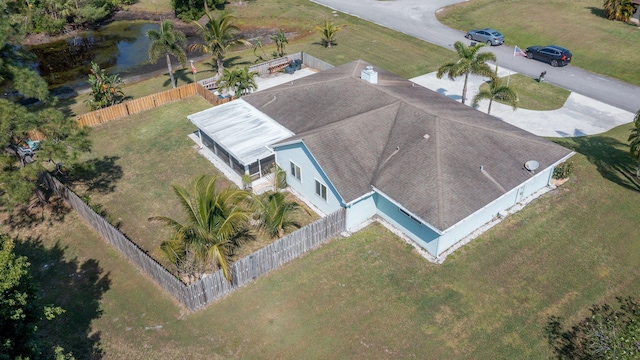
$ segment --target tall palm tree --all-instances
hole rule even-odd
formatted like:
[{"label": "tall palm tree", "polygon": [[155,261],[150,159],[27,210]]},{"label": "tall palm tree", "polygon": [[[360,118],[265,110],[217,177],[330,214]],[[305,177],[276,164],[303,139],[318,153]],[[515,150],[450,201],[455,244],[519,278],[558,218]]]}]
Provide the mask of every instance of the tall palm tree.
[{"label": "tall palm tree", "polygon": [[502,85],[498,76],[497,75],[497,65],[496,67],[496,71],[491,77],[488,88],[480,89],[479,93],[473,98],[473,106],[476,107],[481,100],[488,99],[489,103],[487,114],[490,114],[493,100],[500,100],[512,106],[514,111],[517,107],[518,98],[514,91],[506,85]]},{"label": "tall palm tree", "polygon": [[467,88],[469,74],[474,74],[491,77],[493,72],[486,62],[490,60],[496,61],[496,56],[490,52],[479,52],[480,48],[486,44],[480,43],[473,46],[467,46],[463,43],[458,41],[454,43],[454,47],[459,57],[458,61],[445,64],[438,69],[437,76],[440,80],[444,74],[448,75],[449,79],[453,80],[457,77],[465,75],[462,97],[462,104],[465,103]]},{"label": "tall palm tree", "polygon": [[191,277],[199,277],[214,264],[222,270],[226,280],[231,280],[229,257],[238,236],[242,234],[246,223],[249,219],[249,213],[243,203],[250,197],[246,191],[233,188],[229,188],[218,191],[216,187],[216,177],[203,175],[195,179],[189,190],[178,185],[173,185],[174,191],[178,197],[186,215],[186,221],[182,223],[164,216],[149,217],[149,221],[158,221],[173,229],[174,233],[171,239],[162,243],[161,248],[167,257],[183,275],[187,275]]},{"label": "tall palm tree", "polygon": [[231,46],[241,44],[251,46],[249,42],[243,39],[234,39],[234,35],[240,30],[235,24],[238,19],[232,14],[225,11],[220,14],[218,18],[212,17],[211,13],[205,13],[209,20],[206,25],[202,25],[197,22],[193,22],[204,42],[203,44],[196,43],[189,45],[189,51],[200,51],[211,54],[216,59],[218,76],[222,78],[224,67],[224,56]]},{"label": "tall palm tree", "polygon": [[278,57],[280,57],[284,56],[285,44],[286,42],[288,45],[288,40],[286,36],[286,35],[282,29],[279,29],[278,33],[271,35],[271,40],[273,40],[276,45],[276,53]]},{"label": "tall palm tree", "polygon": [[633,159],[637,161],[636,177],[640,177],[640,109],[634,116],[633,124],[634,122],[634,128],[630,130],[632,131],[628,139],[630,147],[630,153]]},{"label": "tall palm tree", "polygon": [[150,61],[155,63],[161,56],[165,54],[171,82],[174,89],[176,86],[170,56],[171,55],[175,56],[184,68],[187,58],[183,48],[186,44],[187,40],[184,33],[174,28],[174,24],[170,20],[166,20],[161,23],[160,29],[158,31],[151,29],[147,30],[146,35],[151,41],[148,52]]},{"label": "tall palm tree", "polygon": [[240,97],[257,89],[257,84],[254,78],[260,74],[256,71],[249,71],[249,68],[245,66],[244,68],[231,70],[225,69],[222,77],[218,79],[217,84],[220,90],[233,90],[235,97]]},{"label": "tall palm tree", "polygon": [[628,22],[630,18],[633,14],[635,10],[632,0],[605,0],[603,7],[606,13],[609,20],[617,20],[625,22]]},{"label": "tall palm tree", "polygon": [[327,48],[331,48],[332,44],[335,44],[335,36],[342,28],[329,20],[325,20],[324,25],[322,26],[316,26],[316,29],[321,33],[322,37],[322,42]]}]

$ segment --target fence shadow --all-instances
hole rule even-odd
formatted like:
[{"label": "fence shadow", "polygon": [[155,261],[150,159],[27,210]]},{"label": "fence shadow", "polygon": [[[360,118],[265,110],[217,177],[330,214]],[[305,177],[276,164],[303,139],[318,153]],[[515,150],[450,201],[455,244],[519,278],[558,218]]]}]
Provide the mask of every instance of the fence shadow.
[{"label": "fence shadow", "polygon": [[61,307],[67,311],[50,321],[44,321],[39,324],[38,335],[47,346],[42,346],[43,358],[54,359],[53,346],[62,346],[66,352],[72,352],[76,359],[100,359],[104,355],[101,346],[101,334],[92,332],[91,325],[92,321],[101,317],[100,302],[105,292],[109,290],[111,283],[108,272],[104,273],[97,260],[91,259],[82,261],[75,257],[69,259],[65,254],[68,247],[62,245],[58,242],[52,247],[45,246],[39,238],[16,240],[15,247],[16,254],[26,256],[31,264],[29,269],[36,285],[39,289],[43,303]]}]

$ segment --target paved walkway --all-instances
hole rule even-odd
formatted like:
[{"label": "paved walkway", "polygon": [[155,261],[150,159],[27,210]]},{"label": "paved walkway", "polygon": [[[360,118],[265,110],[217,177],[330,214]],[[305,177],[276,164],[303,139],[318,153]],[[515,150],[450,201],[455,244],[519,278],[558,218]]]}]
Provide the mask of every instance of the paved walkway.
[{"label": "paved walkway", "polygon": [[[511,107],[493,101],[491,115],[534,134],[547,137],[570,137],[591,135],[605,132],[617,126],[629,123],[633,120],[634,113],[620,109],[572,92],[567,101],[561,109],[550,111],[538,111],[519,109],[513,111]],[[415,83],[430,89],[460,102],[464,78],[460,77],[452,81],[445,77],[437,79],[435,72],[409,79]],[[302,77],[310,75],[318,71],[308,68],[304,68],[291,75],[280,73],[257,78],[258,91],[278,85],[287,83]],[[474,75],[469,77],[467,105],[469,104],[478,91],[481,84],[489,79]],[[486,113],[489,101],[484,101],[479,104],[478,110]],[[497,74],[501,77],[509,77],[509,71],[500,67]]]}]

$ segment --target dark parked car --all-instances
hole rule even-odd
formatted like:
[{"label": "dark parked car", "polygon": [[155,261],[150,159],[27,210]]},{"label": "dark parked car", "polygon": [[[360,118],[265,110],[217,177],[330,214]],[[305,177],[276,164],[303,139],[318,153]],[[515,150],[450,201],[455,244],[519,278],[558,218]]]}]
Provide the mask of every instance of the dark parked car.
[{"label": "dark parked car", "polygon": [[478,30],[472,30],[468,31],[465,37],[468,39],[484,43],[488,45],[500,45],[504,43],[504,35],[497,31],[493,29],[489,28]]},{"label": "dark parked car", "polygon": [[534,59],[546,62],[555,67],[560,66],[564,66],[570,63],[572,55],[568,49],[559,46],[553,45],[544,47],[540,46],[531,46],[526,49],[526,54],[529,59]]}]

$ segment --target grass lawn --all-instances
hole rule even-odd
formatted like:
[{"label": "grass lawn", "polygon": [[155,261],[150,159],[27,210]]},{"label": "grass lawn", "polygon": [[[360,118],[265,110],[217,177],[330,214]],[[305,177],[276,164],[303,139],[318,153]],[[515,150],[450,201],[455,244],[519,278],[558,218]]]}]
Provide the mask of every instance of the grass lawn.
[{"label": "grass lawn", "polygon": [[524,50],[527,46],[556,44],[570,49],[573,54],[572,65],[597,73],[612,77],[636,85],[640,85],[640,69],[637,65],[637,45],[640,41],[640,32],[636,26],[606,19],[602,6],[603,0],[576,0],[572,1],[550,0],[535,1],[521,0],[498,1],[490,0],[473,0],[454,5],[438,13],[438,18],[443,24],[465,31],[475,28],[493,27],[504,34],[506,42],[510,46],[517,45]]},{"label": "grass lawn", "polygon": [[[518,97],[518,108],[524,109],[544,111],[558,109],[562,107],[568,98],[571,92],[562,88],[550,84],[545,82],[540,83],[531,77],[519,74],[510,75],[509,83],[509,87],[515,92]],[[489,85],[485,83],[480,86],[480,90],[488,89]],[[507,79],[504,77],[499,80],[502,85],[506,85]],[[497,102],[504,103],[504,102],[497,100]]]},{"label": "grass lawn", "polygon": [[85,308],[81,316],[71,311],[51,325],[62,344],[80,344],[80,359],[98,339],[105,359],[138,358],[243,358],[314,359],[339,357],[352,358],[414,358],[461,359],[542,359],[551,356],[543,330],[549,316],[557,315],[572,323],[586,316],[591,303],[613,302],[616,295],[639,295],[640,243],[637,237],[637,220],[640,215],[640,183],[634,178],[635,164],[627,155],[626,138],[629,126],[622,126],[602,135],[556,141],[577,151],[574,174],[566,184],[530,204],[448,258],[442,266],[432,265],[416,254],[412,248],[376,224],[348,238],[337,239],[198,312],[188,314],[168,296],[95,235],[71,212],[60,222],[50,220],[29,230],[37,242],[29,242],[20,249],[40,255],[31,261],[38,279],[46,280],[46,295],[51,302],[59,301],[70,310]]}]

